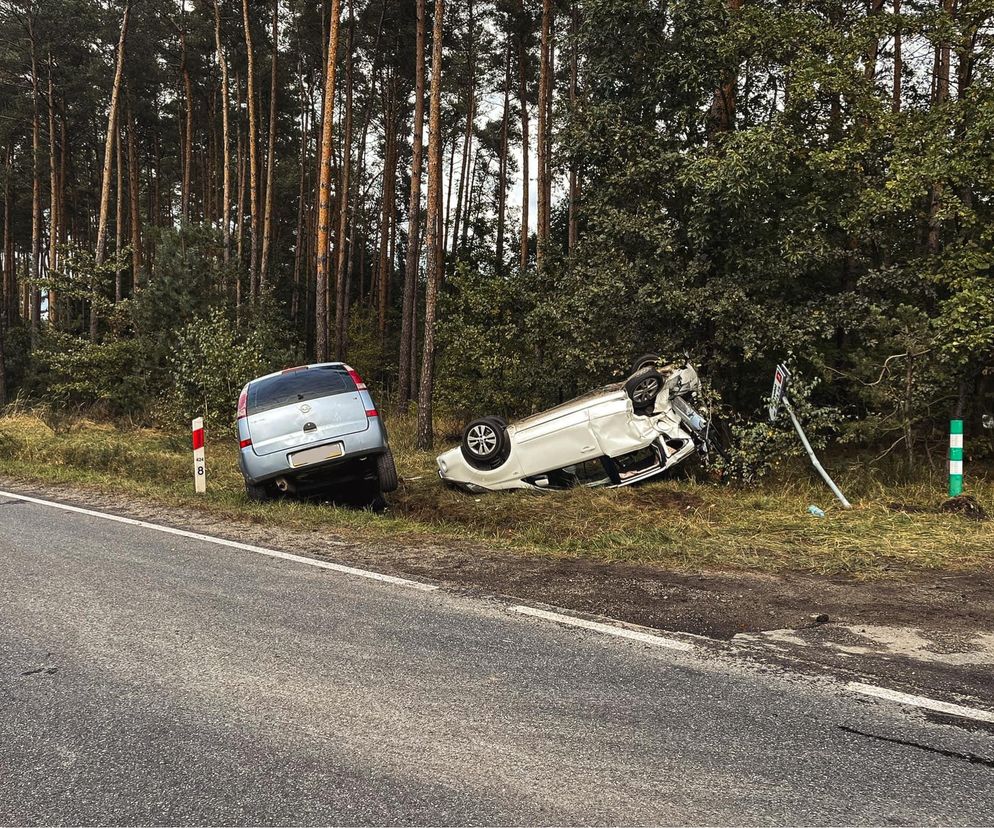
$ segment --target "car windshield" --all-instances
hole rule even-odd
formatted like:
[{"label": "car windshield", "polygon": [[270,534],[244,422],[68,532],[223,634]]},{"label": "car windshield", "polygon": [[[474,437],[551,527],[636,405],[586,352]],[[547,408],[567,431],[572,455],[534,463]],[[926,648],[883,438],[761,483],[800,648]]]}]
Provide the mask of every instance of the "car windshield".
[{"label": "car windshield", "polygon": [[250,383],[248,398],[248,415],[287,405],[336,394],[356,391],[356,385],[344,368],[337,366],[318,366],[291,370],[279,375]]}]

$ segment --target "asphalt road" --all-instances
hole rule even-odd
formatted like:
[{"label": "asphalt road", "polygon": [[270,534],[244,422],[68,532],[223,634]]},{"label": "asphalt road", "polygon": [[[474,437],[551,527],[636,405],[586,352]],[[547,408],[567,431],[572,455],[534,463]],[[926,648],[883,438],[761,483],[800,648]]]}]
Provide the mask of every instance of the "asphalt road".
[{"label": "asphalt road", "polygon": [[0,823],[611,824],[973,824],[994,822],[994,732],[936,723],[912,708],[853,696],[832,680],[745,667],[700,647],[687,654],[510,613],[502,603],[437,591],[426,593],[22,502],[0,500]]}]

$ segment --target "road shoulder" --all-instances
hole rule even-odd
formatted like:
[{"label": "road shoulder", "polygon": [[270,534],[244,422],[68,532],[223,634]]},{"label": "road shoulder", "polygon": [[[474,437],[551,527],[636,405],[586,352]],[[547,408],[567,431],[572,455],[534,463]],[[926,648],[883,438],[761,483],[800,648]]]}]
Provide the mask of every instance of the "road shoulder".
[{"label": "road shoulder", "polygon": [[451,590],[564,609],[584,617],[612,619],[647,628],[703,636],[754,661],[783,664],[802,670],[828,671],[953,700],[994,699],[994,574],[988,572],[904,574],[872,580],[792,574],[720,573],[677,573],[646,565],[530,555],[465,543],[441,545],[424,538],[368,543],[326,531],[302,530],[235,520],[220,521],[206,512],[72,487],[41,486],[0,478],[0,488],[13,492],[341,564],[434,582]]}]

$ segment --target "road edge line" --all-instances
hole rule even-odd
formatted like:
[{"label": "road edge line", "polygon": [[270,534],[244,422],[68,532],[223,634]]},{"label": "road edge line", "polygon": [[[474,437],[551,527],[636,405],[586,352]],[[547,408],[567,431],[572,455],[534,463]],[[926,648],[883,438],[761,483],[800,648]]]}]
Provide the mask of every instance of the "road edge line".
[{"label": "road edge line", "polygon": [[295,554],[159,524],[16,493],[0,490],[0,496],[97,518],[191,539],[203,542],[251,552],[269,557],[285,560],[335,572],[426,592],[435,591],[441,588],[436,584],[432,584]]},{"label": "road edge line", "polygon": [[874,685],[851,681],[846,684],[846,689],[855,693],[918,708],[988,723],[994,723],[994,712],[941,701],[927,697],[909,694]]},{"label": "road edge line", "polygon": [[695,648],[690,643],[628,628],[590,620],[579,617],[541,609],[518,604],[508,607],[509,611],[523,615],[583,629],[681,651],[689,652]]}]

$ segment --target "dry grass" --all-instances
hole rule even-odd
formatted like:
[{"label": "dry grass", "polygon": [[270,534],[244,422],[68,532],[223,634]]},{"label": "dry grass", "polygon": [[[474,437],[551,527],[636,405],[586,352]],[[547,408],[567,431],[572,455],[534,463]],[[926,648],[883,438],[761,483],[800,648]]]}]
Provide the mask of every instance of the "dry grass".
[{"label": "dry grass", "polygon": [[[317,504],[284,501],[263,505],[250,504],[244,497],[233,437],[208,439],[209,495],[199,498],[192,491],[192,462],[187,435],[84,421],[50,427],[36,415],[20,414],[0,419],[0,474],[29,481],[70,484],[207,510],[218,518],[235,517],[286,526],[323,527],[369,540],[386,537],[418,536],[495,544],[528,552],[654,563],[678,570],[727,569],[853,574],[868,578],[888,571],[990,568],[994,562],[994,521],[979,523],[936,511],[944,498],[944,479],[885,488],[865,474],[843,474],[841,482],[856,507],[848,513],[832,503],[831,494],[805,470],[759,489],[743,489],[687,480],[665,481],[628,489],[468,495],[445,489],[435,477],[434,453],[412,452],[413,423],[405,417],[389,419],[392,441],[403,483],[385,515]],[[988,511],[994,511],[994,487],[985,479],[968,478],[968,489]],[[440,421],[437,428],[440,443],[446,445],[457,439],[458,423]],[[817,503],[829,513],[824,520],[808,515],[806,506]],[[889,505],[896,502],[918,511],[896,511]]]}]

